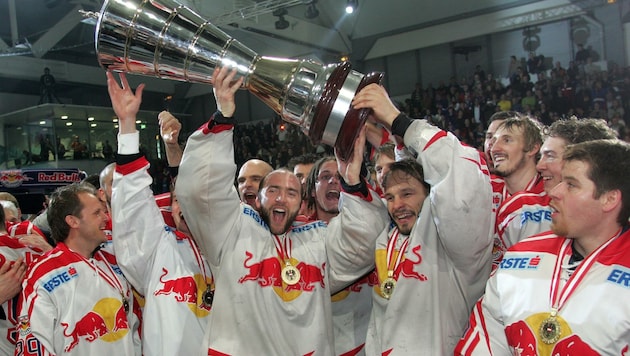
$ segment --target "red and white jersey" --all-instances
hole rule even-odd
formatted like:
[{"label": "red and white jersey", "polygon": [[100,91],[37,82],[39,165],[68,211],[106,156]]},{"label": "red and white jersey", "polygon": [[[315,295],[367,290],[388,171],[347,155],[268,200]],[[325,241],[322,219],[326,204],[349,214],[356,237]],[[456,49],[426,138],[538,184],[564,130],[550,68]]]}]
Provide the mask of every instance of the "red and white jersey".
[{"label": "red and white jersey", "polygon": [[101,244],[100,249],[110,254],[115,255],[112,236],[113,236],[112,219],[110,212],[106,212],[107,216],[108,214],[109,219],[106,223],[105,229],[103,230],[105,233],[107,237],[107,242]]},{"label": "red and white jersey", "polygon": [[[142,335],[143,351],[144,356],[165,355],[202,355],[201,340],[205,337],[211,306],[204,303],[203,297],[209,287],[213,290],[212,276],[208,264],[194,241],[183,233],[177,232],[165,224],[150,187],[152,179],[148,172],[149,162],[143,157],[126,164],[117,163],[113,181],[112,202],[112,211],[114,234],[113,244],[117,260],[122,270],[129,281],[144,298]],[[119,142],[123,140],[125,135],[119,135]]]},{"label": "red and white jersey", "polygon": [[365,344],[372,306],[372,290],[378,283],[378,278],[375,270],[371,270],[367,275],[341,291],[336,293],[332,297],[332,312],[333,330],[335,342],[335,354],[338,356],[345,356],[366,355],[365,348]]},{"label": "red and white jersey", "polygon": [[551,223],[551,207],[549,206],[550,198],[544,191],[540,193],[526,192],[520,192],[505,200],[497,213],[494,244],[493,251],[493,270],[495,270],[507,249],[527,237],[535,235],[550,229]]},{"label": "red and white jersey", "polygon": [[[141,355],[140,340],[133,331],[138,321],[132,311],[132,294],[130,285],[124,278],[113,256],[103,251],[97,251],[92,258],[87,259],[72,251],[63,243],[58,243],[56,247],[44,255],[29,267],[22,291],[17,330],[18,338],[14,355],[38,356],[43,355],[88,355],[101,356],[124,355]],[[125,301],[128,307],[125,312]]]},{"label": "red and white jersey", "polygon": [[[626,231],[598,253],[592,253],[577,265],[569,263],[572,253],[571,240],[549,232],[528,238],[515,245],[507,251],[498,269],[488,281],[485,295],[476,305],[470,317],[470,326],[457,346],[455,355],[627,355],[630,349],[630,256],[630,232]],[[560,307],[555,319],[560,330],[555,341],[542,331],[555,329],[542,327],[549,317],[554,304]]]},{"label": "red and white jersey", "polygon": [[[509,193],[507,189],[504,178],[496,175],[491,175],[491,182],[493,198],[492,200],[493,204],[493,211],[497,212],[504,201],[508,200],[512,195],[518,193],[518,192]],[[523,191],[523,192],[540,193],[544,193],[544,186],[540,174],[537,173],[528,183]]]},{"label": "red and white jersey", "polygon": [[[503,185],[503,199],[496,212],[493,254],[493,266],[492,270],[494,271],[501,260],[506,250],[516,243],[527,237],[549,230],[551,222],[551,211],[549,207],[550,199],[545,192],[543,181],[540,175],[536,174],[530,181],[524,190],[513,194],[509,194]],[[495,189],[499,186],[494,182],[493,189]]]},{"label": "red and white jersey", "polygon": [[[17,339],[16,328],[18,316],[16,313],[19,295],[7,301],[0,306],[0,354],[5,355],[10,355],[14,352]],[[21,257],[24,258],[24,262],[29,266],[38,257],[41,255],[41,251],[36,250],[23,245],[19,240],[6,234],[0,235],[0,267],[7,263],[12,264]]]},{"label": "red and white jersey", "polygon": [[[366,232],[383,229],[388,219],[387,213],[375,192],[371,191],[366,198],[342,193],[340,199],[340,213],[327,224],[322,221],[306,223],[296,222],[289,231],[281,236],[273,235],[258,212],[249,205],[241,203],[233,182],[236,171],[234,160],[233,134],[232,125],[220,125],[210,128],[206,125],[191,135],[187,143],[179,170],[176,193],[191,232],[210,264],[216,286],[214,302],[206,338],[204,355],[331,355],[335,354],[332,322],[331,295],[360,278],[373,268],[373,247],[375,235]],[[281,278],[281,271],[288,262],[301,273],[298,283],[288,285]]]},{"label": "red and white jersey", "polygon": [[[481,295],[490,272],[493,222],[491,190],[487,168],[480,158],[479,152],[473,148],[463,146],[454,135],[441,130],[423,120],[414,120],[405,133],[404,142],[409,150],[417,152],[417,160],[423,167],[426,182],[432,185],[429,194],[423,203],[421,211],[409,236],[400,235],[391,246],[389,236],[398,229],[392,224],[381,231],[376,243],[375,258],[378,281],[372,288],[373,300],[372,312],[366,343],[366,354],[371,355],[450,355],[465,328],[470,310]],[[389,300],[382,292],[381,285],[386,281],[390,267],[396,282]]]},{"label": "red and white jersey", "polygon": [[15,223],[7,223],[7,230],[10,236],[13,237],[29,234],[37,234],[45,239],[46,237],[44,233],[36,226],[29,220],[19,222]]}]

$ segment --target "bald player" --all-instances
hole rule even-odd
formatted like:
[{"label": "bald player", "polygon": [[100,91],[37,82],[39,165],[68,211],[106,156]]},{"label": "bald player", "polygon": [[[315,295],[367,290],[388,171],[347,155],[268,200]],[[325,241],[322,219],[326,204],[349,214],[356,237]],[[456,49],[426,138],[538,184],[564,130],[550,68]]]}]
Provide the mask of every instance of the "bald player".
[{"label": "bald player", "polygon": [[273,170],[272,166],[266,162],[258,159],[251,159],[244,163],[239,171],[237,179],[238,190],[241,201],[248,204],[253,207],[255,207],[255,202],[259,189],[259,184],[263,177],[264,177]]}]

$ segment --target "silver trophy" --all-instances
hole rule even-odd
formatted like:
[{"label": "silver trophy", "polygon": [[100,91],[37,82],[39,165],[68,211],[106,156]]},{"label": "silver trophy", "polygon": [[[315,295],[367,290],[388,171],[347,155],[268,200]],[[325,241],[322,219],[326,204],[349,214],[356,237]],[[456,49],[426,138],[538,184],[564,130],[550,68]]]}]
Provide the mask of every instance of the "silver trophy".
[{"label": "silver trophy", "polygon": [[235,68],[239,77],[244,77],[243,87],[260,99],[287,122],[299,126],[315,145],[321,143],[335,147],[342,159],[348,159],[352,153],[354,142],[369,113],[367,109],[356,110],[351,107],[351,101],[358,91],[369,84],[381,82],[383,74],[376,72],[365,75],[351,69],[350,63],[346,62],[325,65],[311,60],[301,60],[261,56],[231,37],[190,9],[172,0],[106,0],[99,14],[95,34],[96,50],[99,62],[103,69],[189,82],[210,84],[213,71],[217,66]]}]

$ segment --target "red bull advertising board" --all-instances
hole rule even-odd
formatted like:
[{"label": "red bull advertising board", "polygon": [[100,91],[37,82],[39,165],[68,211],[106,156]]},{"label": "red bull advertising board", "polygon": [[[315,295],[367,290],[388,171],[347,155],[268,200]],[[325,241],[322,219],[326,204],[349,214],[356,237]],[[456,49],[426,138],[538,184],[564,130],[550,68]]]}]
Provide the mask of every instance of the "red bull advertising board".
[{"label": "red bull advertising board", "polygon": [[45,200],[45,196],[51,193],[58,187],[81,181],[87,177],[86,172],[76,169],[69,168],[67,169],[22,169],[0,170],[0,191],[8,192],[16,197],[20,205],[22,212],[26,214],[32,214],[37,213],[43,209],[42,205]]}]

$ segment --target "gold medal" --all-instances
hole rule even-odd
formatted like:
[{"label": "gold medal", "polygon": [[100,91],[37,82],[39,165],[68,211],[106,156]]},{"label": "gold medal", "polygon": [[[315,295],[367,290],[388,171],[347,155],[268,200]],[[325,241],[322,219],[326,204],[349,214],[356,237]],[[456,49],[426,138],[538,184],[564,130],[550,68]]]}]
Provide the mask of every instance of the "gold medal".
[{"label": "gold medal", "polygon": [[549,317],[543,320],[540,326],[539,331],[540,336],[542,341],[546,344],[552,344],[556,343],[559,339],[561,334],[561,328],[559,323],[556,317],[552,312]]},{"label": "gold medal", "polygon": [[391,295],[392,295],[397,282],[393,277],[393,271],[388,271],[388,277],[380,284],[381,291],[385,299],[390,299]]},{"label": "gold medal", "polygon": [[214,291],[212,290],[211,289],[210,285],[208,285],[206,290],[203,292],[202,297],[202,304],[207,307],[211,307],[213,302],[214,295]]},{"label": "gold medal", "polygon": [[300,271],[288,261],[287,260],[285,266],[282,270],[281,273],[281,277],[283,282],[288,285],[294,285],[298,283],[301,277]]}]

